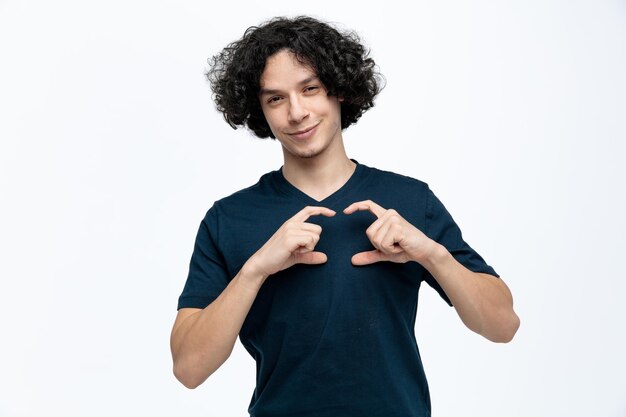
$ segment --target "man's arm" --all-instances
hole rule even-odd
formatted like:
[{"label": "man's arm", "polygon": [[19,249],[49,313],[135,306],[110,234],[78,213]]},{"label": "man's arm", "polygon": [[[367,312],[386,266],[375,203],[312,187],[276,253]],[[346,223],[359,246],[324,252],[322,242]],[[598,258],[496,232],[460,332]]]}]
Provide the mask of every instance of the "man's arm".
[{"label": "man's arm", "polygon": [[425,267],[437,281],[450,299],[464,324],[471,330],[494,342],[510,342],[520,325],[520,321],[513,309],[513,300],[508,288],[501,279],[484,273],[474,273],[456,261],[444,246],[431,239],[392,209],[387,210],[370,200],[355,202],[343,210],[347,215],[360,210],[368,210],[378,218],[365,232],[376,249],[356,254],[351,258],[354,265],[365,265],[381,261],[388,261],[400,263],[415,261]]},{"label": "man's arm", "polygon": [[176,318],[171,335],[170,341],[174,367],[173,372],[177,379],[188,388],[195,388],[201,384],[228,359],[234,346],[239,332],[264,280],[262,275],[249,269],[245,265],[216,300],[203,309],[187,308],[180,309]]},{"label": "man's arm", "polygon": [[195,388],[202,383],[227,360],[231,353],[244,321],[263,283],[268,276],[297,264],[321,264],[328,260],[324,253],[313,251],[322,231],[321,226],[305,222],[309,217],[316,215],[333,216],[336,212],[324,207],[307,206],[285,222],[274,234],[243,266],[239,272],[217,298],[204,309],[186,308],[180,309],[174,324],[170,341],[175,377],[188,388]]},{"label": "man's arm", "polygon": [[451,301],[463,323],[471,330],[494,342],[506,343],[512,340],[520,325],[520,320],[513,309],[513,299],[510,291],[502,279],[483,273],[476,273],[469,270],[457,261],[448,251],[445,247],[431,240],[432,246],[427,255],[420,259],[420,264],[426,268],[437,281]]}]

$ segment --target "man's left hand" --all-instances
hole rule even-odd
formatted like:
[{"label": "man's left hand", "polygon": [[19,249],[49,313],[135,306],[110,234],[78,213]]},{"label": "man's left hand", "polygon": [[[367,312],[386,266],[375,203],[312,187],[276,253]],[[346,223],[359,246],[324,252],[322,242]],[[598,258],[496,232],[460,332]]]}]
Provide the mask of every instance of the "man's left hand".
[{"label": "man's left hand", "polygon": [[386,209],[370,200],[353,203],[343,210],[345,214],[351,214],[357,211],[369,210],[377,219],[366,229],[366,235],[376,249],[355,254],[352,258],[353,265],[366,265],[381,261],[389,261],[399,263],[414,261],[420,262],[428,258],[436,249],[437,243],[428,237],[422,232],[403,218],[395,209]]}]

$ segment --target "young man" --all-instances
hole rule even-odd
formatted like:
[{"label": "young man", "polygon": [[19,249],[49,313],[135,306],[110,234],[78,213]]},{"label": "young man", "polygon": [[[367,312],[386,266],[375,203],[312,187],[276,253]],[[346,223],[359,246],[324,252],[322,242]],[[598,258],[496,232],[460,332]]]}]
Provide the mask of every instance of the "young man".
[{"label": "young man", "polygon": [[228,358],[238,337],[257,363],[257,382],[248,412],[253,416],[430,416],[429,392],[414,334],[419,287],[423,280],[438,291],[470,329],[495,342],[510,342],[519,325],[508,288],[491,267],[463,240],[458,226],[427,185],[419,180],[371,168],[347,157],[341,132],[370,108],[381,87],[374,63],[354,34],[344,34],[317,20],[303,17],[294,19],[276,19],[248,31],[214,58],[209,75],[218,108],[231,126],[247,126],[260,138],[271,137],[281,142],[284,158],[283,168],[264,175],[256,184],[213,203],[200,226],[186,284],[180,298],[171,340],[175,376],[188,388],[197,387]]}]

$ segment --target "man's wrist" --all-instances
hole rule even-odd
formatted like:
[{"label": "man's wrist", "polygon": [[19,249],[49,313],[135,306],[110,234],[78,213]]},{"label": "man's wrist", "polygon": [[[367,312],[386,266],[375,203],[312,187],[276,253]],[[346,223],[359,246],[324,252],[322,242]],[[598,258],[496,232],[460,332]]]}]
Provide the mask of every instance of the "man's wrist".
[{"label": "man's wrist", "polygon": [[242,267],[238,275],[241,281],[247,286],[258,291],[268,276],[264,274],[255,267],[253,263],[247,261]]},{"label": "man's wrist", "polygon": [[424,251],[417,257],[413,259],[424,267],[429,270],[439,264],[445,262],[446,257],[450,255],[448,251],[444,246],[433,240],[430,240],[427,249]]}]

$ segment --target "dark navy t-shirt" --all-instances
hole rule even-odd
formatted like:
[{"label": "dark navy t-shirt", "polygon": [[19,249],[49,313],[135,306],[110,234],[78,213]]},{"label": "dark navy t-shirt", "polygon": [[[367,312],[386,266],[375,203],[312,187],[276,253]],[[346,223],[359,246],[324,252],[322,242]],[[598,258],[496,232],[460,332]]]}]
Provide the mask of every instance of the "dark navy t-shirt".
[{"label": "dark navy t-shirt", "polygon": [[435,279],[416,261],[403,264],[381,262],[365,266],[353,266],[350,259],[355,253],[374,249],[364,232],[376,218],[366,210],[345,215],[342,210],[354,202],[370,199],[385,208],[393,208],[403,217],[431,238],[445,246],[458,261],[472,271],[499,276],[463,239],[460,230],[446,209],[424,182],[412,178],[358,164],[355,171],[343,187],[322,201],[316,201],[288,182],[280,170],[263,175],[258,183],[214,203],[200,225],[186,283],[177,307],[204,308],[218,297],[242,266],[276,231],[284,222],[307,205],[323,206],[337,211],[334,217],[312,216],[307,221],[322,226],[322,233],[315,249],[326,254],[329,261],[320,265],[295,265],[268,278],[261,288],[239,334],[241,342],[256,361],[257,379],[249,410],[253,417],[318,416],[430,416],[430,403],[428,387],[414,333],[419,287],[424,280],[450,305],[450,301]]}]

